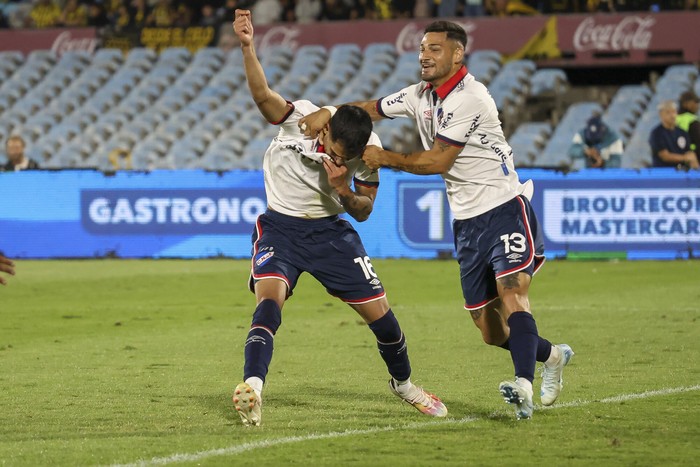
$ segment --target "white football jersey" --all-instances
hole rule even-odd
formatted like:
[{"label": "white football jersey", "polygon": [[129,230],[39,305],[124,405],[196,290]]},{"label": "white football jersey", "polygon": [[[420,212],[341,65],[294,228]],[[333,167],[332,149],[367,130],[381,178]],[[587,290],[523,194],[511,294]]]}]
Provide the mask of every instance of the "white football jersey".
[{"label": "white football jersey", "polygon": [[[280,125],[280,130],[269,146],[264,156],[263,165],[265,187],[268,206],[273,210],[289,216],[314,219],[339,214],[345,211],[339,200],[337,192],[330,186],[327,174],[322,164],[323,154],[319,152],[319,139],[306,139],[298,127],[298,121],[304,116],[316,111],[319,107],[306,100],[292,102],[293,108]],[[354,183],[369,186],[379,186],[379,173],[368,168],[360,157],[347,161],[347,182],[351,187],[354,177]],[[376,134],[372,133],[368,144],[382,146]]]},{"label": "white football jersey", "polygon": [[512,149],[505,140],[495,103],[487,89],[462,67],[452,78],[436,89],[424,82],[409,86],[398,92],[380,99],[377,103],[379,113],[389,118],[408,117],[415,119],[423,146],[427,150],[431,149],[436,139],[463,149],[448,172],[443,175],[450,207],[456,219],[468,219],[488,211],[510,200],[521,193],[530,198],[532,191],[532,183],[521,184],[514,168]]}]

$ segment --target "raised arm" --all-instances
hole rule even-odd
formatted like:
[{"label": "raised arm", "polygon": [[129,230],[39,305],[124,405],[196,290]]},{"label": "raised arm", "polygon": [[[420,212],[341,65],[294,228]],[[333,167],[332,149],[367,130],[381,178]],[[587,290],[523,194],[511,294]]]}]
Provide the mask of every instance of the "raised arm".
[{"label": "raised arm", "polygon": [[233,23],[233,29],[240,41],[244,60],[244,67],[248,86],[254,101],[264,118],[271,123],[279,123],[290,110],[290,104],[280,95],[269,87],[261,64],[257,57],[253,40],[254,32],[250,10],[236,9],[235,14],[235,19]]},{"label": "raised arm", "polygon": [[411,153],[399,153],[390,151],[374,146],[367,146],[362,158],[369,168],[374,169],[384,166],[420,175],[439,174],[445,173],[449,171],[463,148],[451,145],[441,140],[437,139],[430,150]]},{"label": "raised arm", "polygon": [[[298,125],[305,136],[315,138],[319,133],[331,119],[331,112],[324,108],[322,108],[317,111],[303,117],[299,120]],[[386,118],[377,111],[377,100],[373,100],[371,101],[356,102],[337,105],[338,108],[345,105],[351,105],[359,107],[367,111],[373,121],[374,121]]]}]

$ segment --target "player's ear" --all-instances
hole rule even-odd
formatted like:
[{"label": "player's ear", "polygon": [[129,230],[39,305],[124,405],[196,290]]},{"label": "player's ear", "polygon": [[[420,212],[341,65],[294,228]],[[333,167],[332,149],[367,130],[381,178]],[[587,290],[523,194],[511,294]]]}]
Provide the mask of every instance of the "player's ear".
[{"label": "player's ear", "polygon": [[458,63],[461,64],[464,62],[464,50],[465,49],[460,46],[459,46],[455,48],[453,55],[453,60],[456,65]]}]

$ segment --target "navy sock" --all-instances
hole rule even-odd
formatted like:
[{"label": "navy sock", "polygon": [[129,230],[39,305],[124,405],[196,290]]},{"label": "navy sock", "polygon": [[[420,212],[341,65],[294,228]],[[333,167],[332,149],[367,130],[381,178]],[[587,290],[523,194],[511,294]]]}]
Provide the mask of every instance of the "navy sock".
[{"label": "navy sock", "polygon": [[[541,362],[545,362],[550,358],[552,348],[552,344],[547,340],[538,335],[538,343],[536,357],[536,361]],[[509,339],[508,339],[502,344],[498,346],[506,350],[510,350]]]},{"label": "navy sock", "polygon": [[515,376],[525,378],[532,382],[534,379],[534,375],[539,336],[538,337],[536,322],[531,314],[523,311],[513,313],[508,319],[508,324],[510,328],[510,332],[509,345],[515,371]]},{"label": "navy sock", "polygon": [[244,353],[245,357],[244,372],[244,380],[250,377],[260,377],[264,382],[272,357],[274,336],[281,323],[281,311],[275,300],[267,299],[259,303],[254,313],[251,327],[245,345]]},{"label": "navy sock", "polygon": [[409,379],[411,372],[410,362],[408,357],[405,337],[402,332],[398,322],[390,308],[383,317],[369,324],[369,327],[376,336],[380,354],[387,366],[388,371],[393,378],[399,381],[403,381]]}]

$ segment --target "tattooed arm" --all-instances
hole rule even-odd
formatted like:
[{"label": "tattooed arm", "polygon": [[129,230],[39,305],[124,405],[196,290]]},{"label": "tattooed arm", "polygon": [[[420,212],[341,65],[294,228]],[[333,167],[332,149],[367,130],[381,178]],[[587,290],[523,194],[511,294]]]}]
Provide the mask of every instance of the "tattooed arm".
[{"label": "tattooed arm", "polygon": [[374,169],[384,166],[420,175],[437,174],[441,174],[449,171],[457,157],[463,148],[448,144],[440,140],[436,140],[431,150],[412,153],[398,153],[382,149],[376,146],[372,146],[368,145],[363,155],[363,159],[367,166]]},{"label": "tattooed arm", "polygon": [[378,189],[374,188],[361,186],[356,185],[356,191],[352,191],[349,187],[346,193],[339,193],[339,199],[348,214],[358,221],[362,222],[368,219],[373,209],[373,203]]}]

